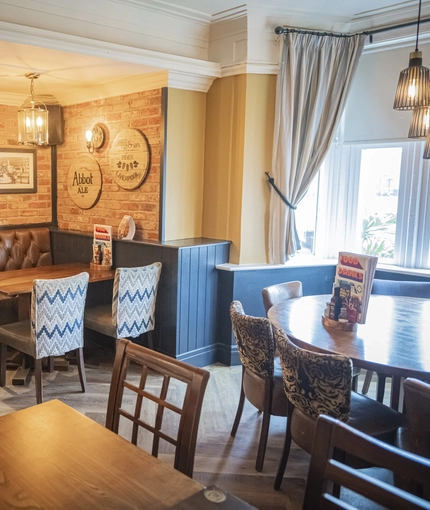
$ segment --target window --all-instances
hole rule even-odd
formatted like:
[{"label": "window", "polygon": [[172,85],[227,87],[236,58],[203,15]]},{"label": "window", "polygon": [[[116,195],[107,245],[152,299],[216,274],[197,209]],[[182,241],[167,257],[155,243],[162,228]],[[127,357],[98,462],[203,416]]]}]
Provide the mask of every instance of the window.
[{"label": "window", "polygon": [[[409,142],[377,144],[333,144],[316,179],[296,211],[296,224],[303,247],[312,250],[315,255],[324,258],[337,258],[338,251],[345,250],[377,255],[380,263],[389,263],[412,268],[430,268],[430,194],[429,162],[422,158],[424,141]],[[307,246],[306,239],[314,239],[313,247]],[[316,229],[311,229],[312,221],[310,214],[314,214],[313,221]]]}]

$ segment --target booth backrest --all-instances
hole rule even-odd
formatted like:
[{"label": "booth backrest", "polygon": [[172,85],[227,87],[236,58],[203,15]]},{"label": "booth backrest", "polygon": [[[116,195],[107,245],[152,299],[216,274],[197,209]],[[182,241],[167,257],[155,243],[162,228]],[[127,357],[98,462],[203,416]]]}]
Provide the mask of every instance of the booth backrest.
[{"label": "booth backrest", "polygon": [[48,228],[28,228],[30,229],[10,230],[6,230],[0,231],[0,271],[4,271],[28,268],[53,264],[50,237],[50,232]]}]

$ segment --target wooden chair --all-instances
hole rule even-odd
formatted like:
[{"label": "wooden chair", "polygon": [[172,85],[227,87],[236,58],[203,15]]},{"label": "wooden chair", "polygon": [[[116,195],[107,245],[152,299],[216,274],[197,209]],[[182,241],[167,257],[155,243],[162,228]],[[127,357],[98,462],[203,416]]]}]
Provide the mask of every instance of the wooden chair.
[{"label": "wooden chair", "polygon": [[129,268],[117,268],[115,274],[112,304],[98,306],[86,309],[85,316],[85,327],[116,339],[124,337],[135,338],[146,333],[148,337],[148,346],[153,349],[153,332],[155,325],[155,307],[158,286],[162,265],[159,261],[148,266]]},{"label": "wooden chair", "polygon": [[256,470],[261,471],[263,467],[271,415],[282,416],[287,416],[288,410],[288,401],[283,389],[282,374],[279,358],[275,358],[275,344],[271,324],[269,320],[265,318],[246,316],[240,301],[233,301],[230,307],[230,315],[234,334],[240,359],[242,364],[242,377],[240,397],[236,414],[230,436],[235,437],[239,425],[243,410],[245,398],[263,414],[258,451],[256,462]]},{"label": "wooden chair", "polygon": [[339,461],[339,453],[352,455],[369,463],[392,471],[394,475],[406,472],[417,484],[430,485],[430,461],[420,457],[395,448],[373,438],[340,421],[327,416],[320,416],[317,421],[314,441],[303,506],[303,510],[345,509],[364,508],[352,506],[350,501],[343,501],[333,496],[330,489],[332,484],[349,489],[365,498],[361,502],[368,509],[370,501],[385,508],[402,510],[421,509],[430,509],[430,502],[395,487],[374,477],[365,474]]},{"label": "wooden chair", "polygon": [[290,281],[265,287],[262,291],[263,302],[267,317],[268,310],[277,303],[285,301],[289,299],[301,297],[303,296],[303,292],[302,283],[299,281]]},{"label": "wooden chair", "polygon": [[[106,428],[118,433],[121,419],[129,421],[132,426],[131,442],[136,445],[140,428],[145,429],[153,434],[152,447],[152,455],[158,457],[159,444],[162,439],[175,446],[174,467],[188,476],[192,477],[197,436],[203,398],[209,377],[209,372],[200,368],[196,368],[162,354],[138,345],[122,338],[118,343],[114,364],[107,411]],[[182,382],[185,387],[185,395],[181,406],[175,401],[170,401],[169,386],[171,381]],[[168,430],[162,429],[163,421],[167,414],[167,420],[174,420],[173,414],[180,418],[176,437],[171,436]],[[153,424],[149,423],[143,403],[145,398],[148,407],[149,401],[155,403],[156,411]],[[135,385],[129,378],[130,362],[139,365],[141,373],[138,381]],[[162,376],[162,384],[159,394],[151,389],[152,384],[149,379],[149,373]],[[125,401],[123,406],[124,389],[127,394],[127,401],[131,393],[134,400],[134,409],[129,410]]]},{"label": "wooden chair", "polygon": [[411,452],[430,459],[430,384],[424,382],[416,379],[408,378],[404,382],[404,394],[406,410],[407,424],[407,428],[401,431],[398,446]]},{"label": "wooden chair", "polygon": [[283,452],[274,485],[277,491],[280,487],[288,459],[292,439],[309,454],[311,451],[317,417],[322,414],[326,414],[342,421],[371,436],[389,443],[394,443],[397,431],[405,422],[404,416],[390,408],[361,394],[351,391],[352,375],[352,361],[347,356],[313,352],[297,347],[281,329],[275,329],[275,337],[280,353],[284,386],[290,404]]},{"label": "wooden chair", "polygon": [[31,319],[8,324],[0,326],[0,386],[5,386],[6,368],[6,355],[7,345],[34,358],[34,369],[36,384],[36,399],[38,404],[42,402],[42,358],[62,355],[73,350],[77,353],[76,358],[82,391],[86,392],[86,380],[83,356],[84,311],[89,275],[84,272],[75,276],[57,279],[34,281],[31,302]]},{"label": "wooden chair", "polygon": [[[374,279],[372,287],[372,294],[381,295],[403,296],[410,297],[417,297],[430,298],[430,282],[410,281],[400,281],[390,280]],[[382,403],[383,401],[385,390],[385,386],[387,375],[378,372],[377,400]],[[367,394],[370,386],[373,375],[373,371],[367,369],[362,389],[362,394]],[[400,380],[396,379],[393,379],[393,384],[397,384],[400,389]]]}]

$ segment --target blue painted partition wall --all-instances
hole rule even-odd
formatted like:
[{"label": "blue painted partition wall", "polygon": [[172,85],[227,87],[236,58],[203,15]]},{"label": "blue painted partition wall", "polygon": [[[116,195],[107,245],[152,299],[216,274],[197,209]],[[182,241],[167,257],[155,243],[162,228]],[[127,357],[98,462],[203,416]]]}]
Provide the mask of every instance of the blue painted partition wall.
[{"label": "blue painted partition wall", "polygon": [[274,284],[289,281],[298,280],[302,282],[304,295],[314,295],[331,293],[335,274],[335,264],[330,265],[272,268],[274,269],[243,269],[239,267],[235,270],[228,270],[219,269],[219,280],[220,292],[218,298],[218,311],[219,315],[218,330],[218,336],[222,343],[220,350],[220,361],[225,364],[230,365],[240,364],[234,338],[232,334],[229,312],[229,307],[232,300],[239,300],[242,304],[246,314],[254,316],[265,316],[261,292],[264,287]]},{"label": "blue painted partition wall", "polygon": [[[219,343],[216,335],[218,282],[219,273],[216,269],[216,265],[228,262],[230,242],[207,239],[186,239],[166,243],[122,240],[113,239],[113,257],[114,267],[130,267],[147,265],[157,261],[162,263],[162,267],[156,305],[154,345],[157,350],[175,358],[183,360],[196,366],[205,366],[219,361]],[[92,235],[88,234],[51,229],[51,238],[54,263],[80,262],[89,263],[92,256]],[[110,287],[104,286],[101,293],[95,295],[94,289],[89,289],[90,306],[110,303],[112,299],[112,281]]]}]

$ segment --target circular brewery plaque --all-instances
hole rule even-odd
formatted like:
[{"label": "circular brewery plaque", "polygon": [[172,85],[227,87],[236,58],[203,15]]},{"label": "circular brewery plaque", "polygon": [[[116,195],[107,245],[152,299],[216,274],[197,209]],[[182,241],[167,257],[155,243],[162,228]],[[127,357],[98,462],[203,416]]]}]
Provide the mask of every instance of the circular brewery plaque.
[{"label": "circular brewery plaque", "polygon": [[82,209],[88,209],[93,207],[97,202],[101,194],[102,180],[101,172],[98,162],[89,155],[84,154],[77,157],[71,165],[68,174],[67,183],[69,195],[75,204]]},{"label": "circular brewery plaque", "polygon": [[115,138],[113,142],[110,154],[110,168],[112,172],[114,180],[119,186],[125,189],[131,190],[140,186],[144,180],[150,168],[151,156],[149,144],[144,134],[137,129],[128,128],[121,131]]}]

